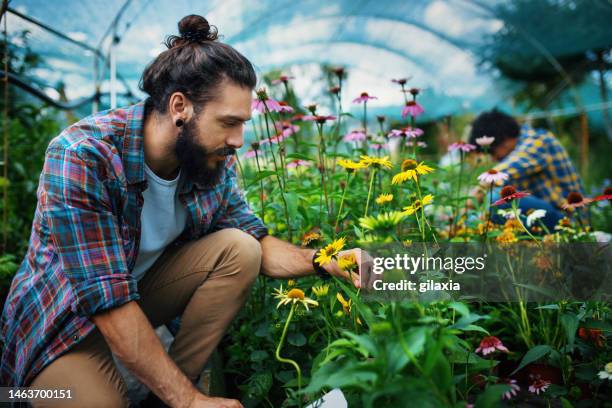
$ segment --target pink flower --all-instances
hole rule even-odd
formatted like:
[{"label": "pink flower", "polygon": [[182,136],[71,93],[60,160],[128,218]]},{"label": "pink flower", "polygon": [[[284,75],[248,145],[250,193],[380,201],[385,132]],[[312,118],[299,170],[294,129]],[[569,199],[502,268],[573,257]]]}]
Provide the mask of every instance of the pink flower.
[{"label": "pink flower", "polygon": [[415,138],[421,136],[424,134],[423,130],[419,128],[415,128],[413,129],[409,126],[404,128],[397,130],[399,129],[392,129],[389,134],[388,133],[389,138],[401,137],[406,136],[404,137]]},{"label": "pink flower", "polygon": [[498,206],[511,201],[515,199],[519,199],[530,195],[530,193],[524,192],[519,192],[512,186],[506,186],[501,189],[501,198],[492,204],[494,206]]},{"label": "pink flower", "polygon": [[314,121],[320,124],[324,123],[328,120],[335,120],[336,118],[335,116],[325,115],[307,115],[302,117],[302,120],[307,121]]},{"label": "pink flower", "polygon": [[405,85],[410,78],[410,77],[408,78],[392,79],[391,82],[396,83],[400,85]]},{"label": "pink flower", "polygon": [[476,149],[476,146],[468,143],[462,142],[457,142],[451,144],[448,149],[450,152],[458,150],[465,152],[469,152]]},{"label": "pink flower", "polygon": [[481,184],[489,186],[494,185],[500,185],[509,178],[508,174],[504,173],[505,172],[500,172],[494,169],[491,169],[479,175],[477,179],[481,182]]},{"label": "pink flower", "polygon": [[[247,159],[254,158],[257,156],[256,151],[252,149],[248,149],[244,154],[243,157]],[[258,154],[261,155],[261,152]]]},{"label": "pink flower", "polygon": [[257,98],[252,100],[251,109],[260,113],[273,112],[281,112],[283,109],[282,105],[277,101],[269,98],[264,100]]},{"label": "pink flower", "polygon": [[592,199],[593,202],[605,200],[612,200],[612,194],[605,194],[597,196]]},{"label": "pink flower", "polygon": [[273,144],[277,144],[287,139],[288,135],[286,135],[282,133],[279,134],[266,139],[262,139],[261,144],[264,145],[269,143]]},{"label": "pink flower", "polygon": [[379,150],[385,148],[387,148],[387,144],[373,143],[372,143],[368,146],[372,149],[375,150]]},{"label": "pink flower", "polygon": [[415,101],[408,101],[404,107],[402,111],[402,117],[407,117],[405,116],[409,115],[413,117],[416,117],[422,114],[424,111],[423,107]]},{"label": "pink flower", "polygon": [[510,387],[510,391],[505,392],[503,395],[503,399],[511,400],[513,397],[517,395],[518,391],[520,391],[520,387],[517,383],[516,385],[516,380],[512,379],[510,379],[505,383]]},{"label": "pink flower", "polygon": [[487,336],[482,339],[479,346],[476,350],[476,353],[480,353],[484,356],[493,352],[496,350],[502,351],[507,353],[509,351],[497,337],[493,336]]},{"label": "pink flower", "polygon": [[378,99],[377,97],[373,96],[369,96],[367,92],[363,92],[359,97],[354,99],[353,102],[354,103],[360,103],[364,102],[365,103],[369,100]]},{"label": "pink flower", "polygon": [[477,144],[482,147],[489,146],[494,142],[495,138],[496,137],[481,136],[483,137],[476,138],[475,140],[476,144]]},{"label": "pink flower", "polygon": [[529,391],[536,394],[537,396],[541,392],[545,392],[548,387],[550,386],[551,382],[549,381],[544,380],[540,379],[536,379],[529,387]]},{"label": "pink flower", "polygon": [[284,83],[286,84],[290,79],[294,79],[294,77],[292,76],[281,75],[279,78],[272,80],[272,84],[279,84]]},{"label": "pink flower", "polygon": [[280,101],[278,102],[280,106],[279,112],[284,113],[293,113],[294,111],[294,109],[284,101]]},{"label": "pink flower", "polygon": [[307,167],[311,165],[311,163],[307,161],[298,159],[297,159],[290,162],[286,165],[286,168],[288,168]]},{"label": "pink flower", "polygon": [[288,137],[296,133],[300,130],[300,127],[296,125],[293,125],[289,122],[281,122],[276,124],[277,129],[284,137]]},{"label": "pink flower", "polygon": [[364,130],[353,130],[344,136],[343,139],[346,142],[357,142],[362,141],[366,139],[366,134],[362,131]]}]

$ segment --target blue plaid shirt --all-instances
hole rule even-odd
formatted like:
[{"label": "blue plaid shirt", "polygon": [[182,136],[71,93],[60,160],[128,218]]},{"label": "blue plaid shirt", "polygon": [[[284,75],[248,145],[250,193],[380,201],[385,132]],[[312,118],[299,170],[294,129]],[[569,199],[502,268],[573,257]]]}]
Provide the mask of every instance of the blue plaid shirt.
[{"label": "blue plaid shirt", "polygon": [[[0,338],[4,344],[0,368],[0,383],[4,385],[21,386],[29,384],[43,368],[73,347],[95,328],[89,316],[139,298],[136,281],[131,274],[138,253],[141,230],[140,217],[143,204],[142,193],[147,187],[144,165],[143,130],[144,103],[125,108],[102,112],[84,119],[66,129],[49,143],[37,192],[38,199],[27,254],[13,280],[0,322]],[[178,193],[189,214],[186,228],[172,245],[177,245],[223,228],[238,228],[259,239],[267,234],[267,229],[249,208],[237,184],[235,157],[227,157],[223,171],[211,188],[186,180]]]},{"label": "blue plaid shirt", "polygon": [[515,149],[497,165],[494,169],[509,174],[509,179],[505,184],[514,186],[520,190],[525,190],[537,197],[547,201],[559,208],[563,205],[567,196],[570,192],[578,192],[583,194],[583,189],[580,179],[566,151],[560,143],[551,132],[541,129],[535,130],[529,127],[522,127]]}]

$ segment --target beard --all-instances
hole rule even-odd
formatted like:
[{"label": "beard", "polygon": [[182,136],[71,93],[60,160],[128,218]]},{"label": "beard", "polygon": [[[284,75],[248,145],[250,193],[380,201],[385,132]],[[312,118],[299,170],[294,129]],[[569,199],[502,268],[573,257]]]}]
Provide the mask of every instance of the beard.
[{"label": "beard", "polygon": [[210,151],[196,141],[196,134],[197,132],[194,118],[184,123],[178,136],[175,146],[175,154],[184,173],[186,178],[192,182],[201,184],[209,187],[215,184],[218,180],[225,166],[225,160],[217,160],[221,157],[227,156],[235,154],[235,149],[226,147]]}]

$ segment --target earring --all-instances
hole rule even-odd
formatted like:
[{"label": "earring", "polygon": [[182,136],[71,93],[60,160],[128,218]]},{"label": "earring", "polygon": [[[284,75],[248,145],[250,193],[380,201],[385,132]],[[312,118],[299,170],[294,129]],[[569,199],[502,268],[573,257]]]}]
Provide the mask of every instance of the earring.
[{"label": "earring", "polygon": [[178,119],[177,119],[175,123],[177,127],[182,127],[184,124],[184,120],[180,118]]}]

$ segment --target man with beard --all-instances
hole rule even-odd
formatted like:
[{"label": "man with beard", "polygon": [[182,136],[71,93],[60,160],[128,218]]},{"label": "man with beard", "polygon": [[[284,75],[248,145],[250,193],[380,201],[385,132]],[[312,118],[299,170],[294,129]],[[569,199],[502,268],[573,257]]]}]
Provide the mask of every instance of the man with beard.
[{"label": "man with beard", "polygon": [[[180,36],[169,36],[166,49],[144,70],[140,88],[149,95],[145,103],[98,113],[69,127],[49,143],[38,189],[38,201],[27,255],[14,279],[0,323],[0,331],[4,345],[0,369],[0,379],[5,385],[71,391],[71,400],[52,400],[60,406],[97,407],[128,406],[126,387],[112,360],[112,353],[152,391],[146,406],[163,403],[175,407],[241,407],[239,401],[205,396],[193,387],[207,360],[245,300],[259,271],[273,278],[300,277],[315,272],[349,278],[334,261],[323,269],[314,265],[315,250],[302,249],[268,235],[266,228],[248,207],[237,185],[234,151],[243,145],[243,125],[250,119],[252,93],[257,79],[251,63],[233,48],[217,41],[216,32],[201,15],[184,17],[179,24]],[[174,342],[166,353],[153,328],[172,321],[181,316]],[[353,249],[359,262],[361,252]]]}]

